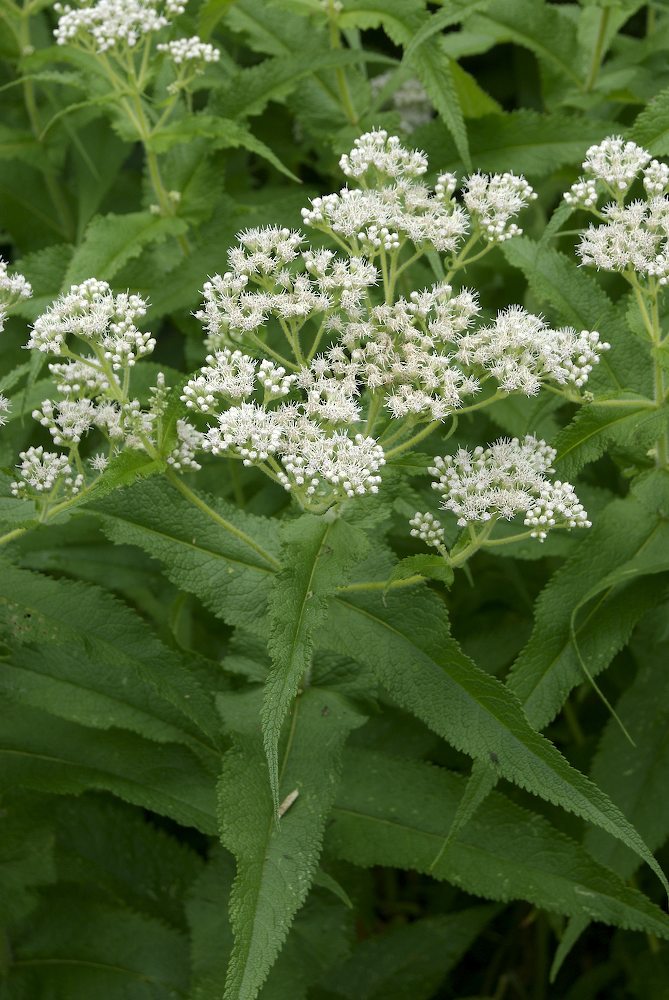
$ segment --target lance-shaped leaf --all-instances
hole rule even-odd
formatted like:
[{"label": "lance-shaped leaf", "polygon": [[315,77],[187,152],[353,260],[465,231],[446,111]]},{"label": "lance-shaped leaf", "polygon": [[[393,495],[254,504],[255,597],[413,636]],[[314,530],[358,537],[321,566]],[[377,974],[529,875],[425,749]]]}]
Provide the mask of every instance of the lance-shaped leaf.
[{"label": "lance-shaped leaf", "polygon": [[87,1000],[94,995],[108,1000],[156,1000],[160,998],[184,996],[188,985],[188,944],[186,935],[166,926],[160,920],[134,913],[120,905],[87,899],[85,893],[64,887],[46,898],[39,909],[21,928],[10,943],[11,958],[8,964],[8,995],[19,997],[59,996],[74,1000]]},{"label": "lance-shaped leaf", "polygon": [[273,664],[266,683],[261,717],[272,791],[276,809],[279,803],[278,747],[282,726],[302,680],[311,668],[315,632],[325,621],[328,609],[327,598],[346,580],[349,569],[367,550],[367,539],[359,529],[340,519],[334,521],[307,514],[294,521],[286,522],[283,527],[282,570],[275,576],[269,601],[270,623],[269,649]]},{"label": "lance-shaped leaf", "polygon": [[0,674],[0,689],[10,698],[84,725],[102,729],[125,728],[155,741],[184,743],[215,762],[219,726],[212,698],[204,691],[178,654],[164,646],[130,608],[123,606],[114,596],[88,584],[61,579],[57,580],[3,563],[0,572],[0,634],[11,653]]},{"label": "lance-shaped leaf", "polygon": [[[608,666],[615,655],[626,643],[640,617],[663,598],[669,582],[665,573],[658,584],[657,573],[664,573],[669,529],[663,513],[669,499],[669,477],[662,471],[641,480],[625,500],[617,500],[609,505],[590,534],[566,563],[555,573],[537,601],[534,630],[530,639],[513,666],[507,679],[507,686],[518,697],[529,720],[538,729],[542,729],[557,715],[571,689],[588,678],[584,670],[593,678]],[[487,761],[475,762],[469,785],[440,849],[442,853],[469,820],[496,782],[498,775]],[[587,609],[576,618],[575,614],[582,605]]]},{"label": "lance-shaped leaf", "polygon": [[462,652],[450,634],[442,602],[433,594],[418,590],[409,595],[388,594],[383,601],[375,592],[349,592],[335,599],[328,624],[352,657],[371,667],[392,697],[456,748],[487,764],[494,764],[498,774],[546,800],[565,808],[619,839],[642,857],[667,887],[665,876],[634,827],[598,787],[566,761],[556,747],[532,728],[515,696],[504,684],[478,668]]},{"label": "lance-shaped leaf", "polygon": [[[638,675],[616,705],[616,712],[634,742],[632,746],[615,719],[610,719],[592,765],[591,776],[627,814],[634,817],[636,827],[653,850],[661,847],[669,835],[669,799],[666,794],[666,778],[669,768],[669,675],[666,667],[669,646],[663,636],[647,629],[639,638],[640,669]],[[606,865],[627,881],[639,865],[636,856],[598,830],[588,830],[585,837],[585,845],[591,855],[599,862]],[[571,920],[560,942],[550,974],[554,977],[572,946],[588,925],[588,917],[576,917]]]},{"label": "lance-shaped leaf", "polygon": [[[638,483],[628,497],[611,503],[569,560],[555,573],[537,601],[534,631],[529,641],[512,667],[507,684],[520,700],[532,724],[541,730],[557,715],[570,689],[586,680],[579,656],[584,659],[592,677],[604,669],[628,640],[632,630],[643,614],[661,599],[664,590],[654,575],[668,568],[669,524],[664,513],[669,503],[669,475],[658,471]],[[571,618],[580,605],[584,608],[576,617]],[[658,558],[667,564],[658,566]]]},{"label": "lance-shaped leaf", "polygon": [[294,703],[288,732],[280,756],[280,792],[284,813],[277,824],[262,746],[257,734],[257,696],[220,696],[223,713],[229,726],[239,726],[244,718],[253,731],[239,736],[236,747],[225,755],[219,790],[219,808],[222,843],[236,856],[237,872],[230,899],[230,916],[234,940],[225,986],[225,1000],[255,1000],[279,952],[295,916],[305,900],[316,871],[325,826],[337,788],[343,745],[349,732],[364,720],[339,694],[310,687]]},{"label": "lance-shaped leaf", "polygon": [[525,899],[552,912],[588,917],[621,927],[648,931],[669,939],[669,918],[659,907],[589,856],[583,848],[552,826],[545,818],[529,812],[498,793],[492,793],[435,868],[431,866],[444,829],[451,822],[466,779],[433,765],[397,759],[357,748],[345,753],[345,766],[326,842],[327,850],[344,859],[363,866],[385,865],[414,869],[448,881],[470,893],[501,901]]},{"label": "lance-shaped leaf", "polygon": [[486,905],[437,916],[428,916],[410,923],[393,927],[381,935],[368,938],[359,943],[349,958],[339,966],[329,971],[327,983],[335,996],[355,1000],[432,1000],[450,969],[457,963],[499,908]]},{"label": "lance-shaped leaf", "polygon": [[128,802],[151,810],[209,834],[215,833],[215,779],[205,768],[200,759],[185,747],[175,744],[157,744],[128,732],[91,730],[62,720],[41,711],[22,706],[2,713],[0,721],[0,789],[7,790],[21,787],[59,794],[77,794],[92,789],[105,790]]},{"label": "lance-shaped leaf", "polygon": [[276,557],[279,549],[272,521],[248,514],[220,499],[213,499],[191,491],[187,497],[168,482],[147,480],[115,493],[86,508],[101,517],[103,530],[113,542],[137,545],[164,565],[166,576],[180,588],[196,595],[208,609],[228,623],[250,627],[256,632],[265,615],[270,581],[279,564]]},{"label": "lance-shaped leaf", "polygon": [[580,409],[570,424],[558,434],[555,443],[557,452],[556,467],[560,475],[570,479],[576,475],[584,465],[597,460],[612,446],[630,446],[644,450],[649,449],[669,423],[669,408],[656,408],[645,399],[638,399],[638,406],[633,398],[608,403],[602,401]]}]

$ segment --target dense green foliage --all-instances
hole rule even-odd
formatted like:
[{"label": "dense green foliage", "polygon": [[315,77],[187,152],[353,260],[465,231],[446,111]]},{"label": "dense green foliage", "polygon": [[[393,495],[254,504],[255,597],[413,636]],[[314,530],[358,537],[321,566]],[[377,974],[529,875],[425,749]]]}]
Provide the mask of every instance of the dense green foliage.
[{"label": "dense green foliage", "polygon": [[[41,0],[0,0],[0,235],[0,468],[0,1000],[443,1000],[447,998],[659,1000],[669,995],[669,796],[669,307],[669,171],[647,161],[669,156],[669,6],[628,0],[191,0],[141,0],[139,7],[165,19],[131,45],[88,35],[76,13]],[[502,437],[530,450],[537,476],[507,512],[497,479],[489,486],[493,516],[470,517],[438,457],[489,446]],[[385,204],[401,189],[407,230],[356,223],[347,233],[328,216],[359,195]],[[649,152],[619,185],[583,159],[618,135]],[[477,172],[499,175],[502,195],[519,199],[495,233],[471,200]],[[502,311],[516,305],[509,342],[490,363],[475,337],[503,337]],[[386,132],[430,161],[396,172]],[[198,34],[202,48],[184,60],[157,44]],[[97,28],[112,33],[114,11],[130,16],[136,0],[111,0]],[[231,416],[249,406],[251,432],[231,445]],[[317,261],[326,249],[343,252],[343,279]],[[445,348],[436,331],[447,313],[463,321]],[[560,364],[535,360],[549,339],[565,346]],[[354,172],[359,151],[391,163]],[[430,354],[428,376],[416,375],[414,348]],[[273,419],[284,412],[290,425],[280,448]],[[556,493],[565,479],[575,488],[559,514]],[[350,188],[327,212],[318,197]],[[576,189],[583,170],[599,201]],[[536,365],[531,387],[512,379]],[[517,341],[525,316],[534,341]]]}]

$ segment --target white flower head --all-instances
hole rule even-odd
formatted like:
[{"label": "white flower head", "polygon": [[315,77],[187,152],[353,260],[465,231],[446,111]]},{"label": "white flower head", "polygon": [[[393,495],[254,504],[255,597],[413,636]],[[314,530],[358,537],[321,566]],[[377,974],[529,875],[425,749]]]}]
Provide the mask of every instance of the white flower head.
[{"label": "white flower head", "polygon": [[567,204],[575,208],[580,208],[589,209],[597,205],[598,197],[598,192],[596,180],[589,178],[584,178],[580,177],[571,187],[569,191],[564,194],[564,199]]},{"label": "white flower head", "polygon": [[544,382],[549,381],[581,387],[586,383],[594,365],[598,363],[601,353],[609,349],[610,344],[600,341],[598,332],[584,330],[579,333],[568,327],[557,330],[550,329],[540,317],[529,313],[520,306],[512,306],[500,312],[492,325],[462,335],[458,341],[455,356],[461,364],[480,366],[492,374],[505,392],[519,391],[530,396],[537,394]]},{"label": "white flower head", "polygon": [[97,0],[92,3],[86,2],[75,8],[67,4],[55,3],[55,9],[60,15],[54,36],[58,45],[79,44],[87,48],[93,47],[96,51],[102,53],[118,48],[134,48],[145,36],[168,26],[172,17],[182,13],[186,4],[180,0]]},{"label": "white flower head", "polygon": [[430,547],[433,547],[439,550],[444,546],[445,540],[444,530],[439,520],[431,512],[416,512],[409,522],[411,526],[410,536],[418,538]]},{"label": "white flower head", "polygon": [[516,223],[511,221],[530,201],[536,199],[537,194],[522,175],[516,175],[510,172],[490,175],[479,172],[467,178],[463,188],[463,196],[466,207],[480,226],[487,240],[491,242],[502,242],[523,233]]},{"label": "white flower head", "polygon": [[7,316],[18,303],[32,297],[32,287],[23,275],[18,273],[9,274],[7,268],[7,262],[0,258],[0,333],[4,328],[4,324]]},{"label": "white flower head", "polygon": [[478,447],[471,452],[461,447],[454,455],[435,458],[435,465],[428,470],[434,478],[432,485],[442,498],[441,508],[454,512],[458,525],[481,524],[497,518],[510,519],[519,514],[524,516],[524,524],[532,529],[531,536],[543,540],[551,527],[590,527],[590,522],[571,485],[560,481],[551,481],[548,476],[556,453],[549,445],[531,435],[522,439],[500,439],[487,448]]},{"label": "white flower head", "polygon": [[199,431],[187,421],[179,419],[176,426],[177,436],[177,443],[167,459],[168,464],[178,471],[190,468],[197,471],[201,469],[201,465],[197,461],[195,457],[197,452],[203,449],[203,433]]},{"label": "white flower head", "polygon": [[67,338],[71,335],[93,344],[102,350],[104,357],[114,371],[134,366],[136,360],[152,352],[156,342],[149,333],[140,331],[134,322],[145,315],[148,303],[140,296],[127,293],[114,294],[107,282],[92,278],[80,284],[71,286],[70,290],[57,298],[47,311],[35,321],[27,348],[58,355],[66,345]]},{"label": "white flower head", "polygon": [[385,178],[396,180],[403,178],[415,178],[425,173],[428,165],[427,157],[420,150],[411,150],[403,146],[398,136],[389,136],[385,129],[377,129],[360,135],[355,141],[353,149],[340,157],[339,166],[346,176],[357,179],[362,178],[372,169]]},{"label": "white flower head", "polygon": [[604,182],[617,192],[626,192],[630,187],[642,169],[647,165],[651,158],[651,154],[640,146],[619,136],[613,136],[605,139],[600,143],[591,146],[587,151],[583,166],[584,171],[595,178]]},{"label": "white flower head", "polygon": [[11,410],[11,401],[0,392],[0,427],[4,426],[7,422],[8,416]]},{"label": "white flower head", "polygon": [[199,69],[204,68],[204,65],[214,63],[220,60],[220,51],[209,43],[203,42],[198,35],[180,38],[164,43],[157,44],[157,50],[167,55],[174,64],[178,66],[186,64]]}]

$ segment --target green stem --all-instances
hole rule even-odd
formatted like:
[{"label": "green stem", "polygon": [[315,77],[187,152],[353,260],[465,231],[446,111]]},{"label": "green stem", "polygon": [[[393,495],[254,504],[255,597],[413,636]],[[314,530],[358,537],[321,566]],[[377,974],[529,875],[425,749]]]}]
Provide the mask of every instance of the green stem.
[{"label": "green stem", "polygon": [[[74,223],[68,205],[46,156],[43,173],[48,193],[58,217],[62,233],[69,243],[74,239]],[[39,143],[42,130],[32,81],[23,77],[22,82],[24,101],[30,124],[35,140]],[[30,3],[25,0],[20,15],[20,23],[19,42],[22,53],[32,50],[30,30]]]},{"label": "green stem", "polygon": [[20,527],[12,530],[1,536],[0,537],[0,546],[7,544],[16,538],[24,534],[28,529],[24,527]]},{"label": "green stem", "polygon": [[585,83],[584,89],[586,93],[590,92],[594,86],[601,66],[603,55],[606,36],[611,10],[609,6],[601,7],[600,13],[600,17],[597,36],[595,42],[588,74]]},{"label": "green stem", "polygon": [[[344,67],[336,67],[335,72],[337,86],[343,110],[349,123],[355,126],[359,125],[359,117],[353,105]],[[328,8],[330,41],[331,48],[337,50],[342,48],[341,38],[336,19],[336,12],[333,2],[329,0]]]},{"label": "green stem", "polygon": [[337,593],[361,591],[370,591],[395,589],[412,586],[424,582],[424,578],[421,574],[416,574],[401,580],[397,580],[389,582],[385,581],[366,581],[345,585],[337,588]]},{"label": "green stem", "polygon": [[395,457],[412,448],[419,442],[427,437],[441,426],[442,421],[436,420],[428,424],[406,441],[387,451],[385,457],[388,459]]},{"label": "green stem", "polygon": [[172,471],[168,471],[165,476],[171,484],[191,503],[214,522],[223,528],[254,551],[276,571],[281,568],[277,560],[248,535],[219,514],[195,493],[176,475]]}]

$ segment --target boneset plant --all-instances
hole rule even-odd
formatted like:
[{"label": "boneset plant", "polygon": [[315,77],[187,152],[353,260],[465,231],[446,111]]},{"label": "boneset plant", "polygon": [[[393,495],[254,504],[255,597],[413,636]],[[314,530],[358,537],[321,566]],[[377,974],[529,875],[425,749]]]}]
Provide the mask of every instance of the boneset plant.
[{"label": "boneset plant", "polygon": [[[546,392],[552,406],[582,406],[564,438],[601,409],[653,413],[655,474],[642,471],[631,492],[645,510],[666,474],[666,423],[661,302],[664,281],[666,168],[637,147],[612,138],[587,152],[586,176],[566,197],[571,210],[584,205],[602,221],[585,232],[579,250],[583,262],[618,271],[630,283],[654,377],[655,396],[594,394],[587,388],[611,346],[594,330],[558,327],[515,303],[491,312],[466,283],[472,263],[523,240],[517,219],[535,196],[530,184],[517,174],[442,174],[429,186],[427,157],[381,129],[362,134],[340,162],[347,186],[311,200],[301,215],[309,233],[271,225],[243,230],[227,255],[227,269],[206,279],[196,317],[202,329],[204,364],[186,379],[145,367],[156,346],[148,301],[93,277],[71,287],[35,319],[26,347],[49,372],[52,392],[31,410],[42,441],[22,451],[9,487],[11,526],[0,540],[11,547],[89,513],[113,542],[138,547],[162,563],[167,578],[224,621],[217,644],[226,674],[200,655],[140,642],[144,626],[105,592],[5,563],[3,621],[10,664],[44,678],[54,669],[90,689],[80,705],[36,680],[9,689],[22,705],[10,745],[39,759],[83,725],[94,735],[73,755],[90,769],[82,782],[53,773],[62,792],[103,788],[210,835],[217,831],[213,788],[218,777],[218,832],[237,865],[232,887],[227,856],[214,854],[192,897],[195,941],[206,924],[221,957],[198,959],[197,997],[255,998],[280,980],[282,946],[314,883],[346,899],[332,865],[406,865],[492,899],[522,898],[573,919],[562,952],[592,918],[668,937],[667,919],[658,906],[538,815],[529,815],[494,787],[500,778],[576,816],[664,876],[644,840],[610,798],[540,734],[573,687],[607,664],[601,659],[566,667],[559,657],[523,678],[522,658],[505,683],[466,657],[450,633],[447,606],[455,568],[470,574],[482,552],[503,554],[597,524],[561,474],[557,449],[534,433],[448,446],[468,417]],[[470,780],[384,748],[379,719],[400,709],[475,762]],[[241,484],[267,481],[276,516],[262,516],[200,491],[199,476],[213,483],[228,480],[235,462]],[[665,570],[664,555],[647,560],[642,547],[584,589],[574,613],[622,579]],[[3,311],[31,293],[27,281],[2,270]],[[624,202],[642,168],[648,202]],[[394,818],[407,810],[423,818],[410,835]],[[37,716],[53,710],[61,730],[40,727]],[[22,777],[29,788],[45,788],[38,767]],[[123,649],[114,672],[107,671],[110,643]],[[489,861],[474,847],[487,827]],[[551,707],[535,695],[548,676]],[[202,925],[202,893],[216,913]],[[91,618],[82,641],[76,639],[81,614]],[[498,824],[511,831],[513,840],[496,842]],[[422,512],[436,492],[441,513]],[[411,551],[411,536],[436,552]],[[156,766],[175,775],[165,782],[151,771]],[[604,191],[613,203],[596,208]]]}]

